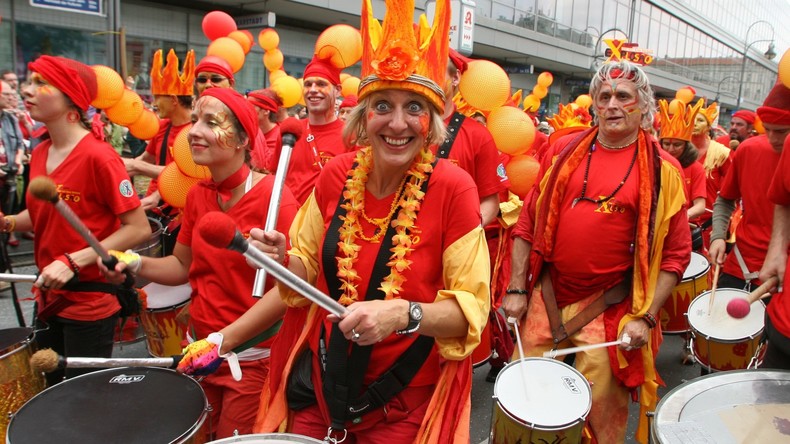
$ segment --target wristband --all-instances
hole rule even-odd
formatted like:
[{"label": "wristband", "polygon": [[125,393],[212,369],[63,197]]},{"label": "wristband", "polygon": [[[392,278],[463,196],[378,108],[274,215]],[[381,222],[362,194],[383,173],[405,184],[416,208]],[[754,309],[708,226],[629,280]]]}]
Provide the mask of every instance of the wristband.
[{"label": "wristband", "polygon": [[645,312],[645,313],[642,318],[649,326],[651,329],[656,327],[657,325],[657,321],[655,317],[649,312]]},{"label": "wristband", "polygon": [[63,259],[57,258],[63,262],[66,262],[74,274],[79,274],[80,268],[73,259],[68,253],[65,253],[61,256],[67,260],[65,261],[61,260]]},{"label": "wristband", "polygon": [[2,231],[6,233],[10,233],[14,231],[16,224],[16,218],[13,216],[4,216],[4,224],[3,229]]},{"label": "wristband", "polygon": [[508,294],[512,294],[527,295],[528,293],[529,292],[525,289],[507,289],[505,293]]}]

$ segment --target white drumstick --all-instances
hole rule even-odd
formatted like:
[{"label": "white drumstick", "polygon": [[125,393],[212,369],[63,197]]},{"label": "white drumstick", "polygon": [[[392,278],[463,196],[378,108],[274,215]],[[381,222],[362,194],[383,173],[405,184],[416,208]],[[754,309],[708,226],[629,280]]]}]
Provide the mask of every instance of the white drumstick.
[{"label": "white drumstick", "polygon": [[[515,332],[519,354],[520,360],[525,358],[523,346],[519,330],[518,329],[518,323],[516,318],[512,317],[508,317],[507,321],[513,325]],[[527,386],[528,378],[525,370],[525,366],[521,366],[521,369],[520,369],[524,385],[525,399],[529,398],[527,390]]]},{"label": "white drumstick", "polygon": [[574,347],[558,350],[554,350],[548,351],[543,353],[543,357],[554,358],[571,354],[584,351],[602,348],[630,343],[624,340],[619,340],[608,342],[596,344],[592,344],[581,346]]}]

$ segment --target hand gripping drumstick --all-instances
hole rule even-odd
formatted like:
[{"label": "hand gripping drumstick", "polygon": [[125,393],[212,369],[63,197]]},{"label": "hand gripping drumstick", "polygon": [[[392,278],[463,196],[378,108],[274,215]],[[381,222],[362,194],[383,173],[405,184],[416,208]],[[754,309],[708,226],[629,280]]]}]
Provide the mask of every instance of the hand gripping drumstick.
[{"label": "hand gripping drumstick", "polygon": [[274,277],[293,290],[304,296],[336,316],[341,317],[349,312],[345,307],[327,295],[321,292],[273,259],[268,256],[252,245],[239,233],[233,220],[227,214],[217,211],[212,211],[204,215],[197,224],[197,228],[202,237],[209,243],[218,248],[225,248],[239,252],[256,265],[263,268]]},{"label": "hand gripping drumstick", "polygon": [[764,282],[757,288],[747,295],[746,299],[740,298],[736,298],[729,301],[726,308],[728,314],[732,317],[738,319],[743,318],[749,314],[751,304],[758,300],[770,295],[769,290],[778,284],[778,279],[776,276],[772,276]]},{"label": "hand gripping drumstick", "polygon": [[[274,179],[274,184],[269,203],[264,229],[266,231],[270,231],[276,228],[284,183],[294,145],[301,135],[303,131],[302,126],[298,119],[291,117],[283,121],[280,125],[280,129],[282,136],[282,149]],[[263,297],[266,277],[266,269],[258,269],[256,275],[252,292],[253,296],[258,298]]]},{"label": "hand gripping drumstick", "polygon": [[[75,230],[89,245],[99,256],[106,267],[112,270],[118,262],[118,259],[109,254],[107,250],[67,204],[60,200],[55,183],[49,178],[45,176],[40,176],[33,179],[30,183],[28,188],[31,194],[38,199],[52,203],[58,211]],[[125,270],[126,279],[122,285],[132,288],[134,282],[134,278],[128,270]]]},{"label": "hand gripping drumstick", "polygon": [[6,273],[0,273],[0,281],[11,282],[21,282],[34,283],[38,279],[37,275],[18,274]]},{"label": "hand gripping drumstick", "polygon": [[48,348],[37,351],[30,357],[30,363],[33,370],[37,372],[49,373],[58,369],[69,368],[105,368],[128,367],[159,367],[175,369],[183,356],[179,355],[166,358],[98,358],[64,357],[59,355],[53,350]]}]

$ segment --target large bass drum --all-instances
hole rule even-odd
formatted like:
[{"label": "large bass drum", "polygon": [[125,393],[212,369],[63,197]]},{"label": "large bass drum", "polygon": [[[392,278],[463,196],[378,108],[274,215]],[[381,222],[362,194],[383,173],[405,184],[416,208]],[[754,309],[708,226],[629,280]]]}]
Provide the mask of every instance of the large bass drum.
[{"label": "large bass drum", "polygon": [[0,442],[5,442],[6,431],[10,415],[17,411],[22,405],[32,397],[43,390],[45,386],[45,380],[42,374],[33,370],[29,362],[32,355],[35,351],[34,329],[21,327],[0,330]]},{"label": "large bass drum", "polygon": [[241,435],[213,441],[206,444],[230,444],[234,443],[257,444],[320,444],[324,442],[316,439],[300,435],[287,433],[272,433],[270,434],[259,434]]}]

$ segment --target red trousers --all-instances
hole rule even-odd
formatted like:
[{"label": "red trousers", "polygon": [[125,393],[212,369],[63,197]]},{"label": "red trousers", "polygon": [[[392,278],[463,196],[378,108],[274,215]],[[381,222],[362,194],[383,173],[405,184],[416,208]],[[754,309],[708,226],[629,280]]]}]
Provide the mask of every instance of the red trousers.
[{"label": "red trousers", "polygon": [[211,440],[229,437],[234,435],[235,430],[241,435],[253,433],[252,429],[257,415],[260,401],[260,395],[267,377],[269,369],[269,358],[252,361],[240,361],[243,376],[240,381],[236,381],[232,378],[228,363],[224,362],[218,370],[201,381],[201,385],[205,393],[211,409],[209,417],[210,423],[209,433],[213,433],[214,437],[207,437]]}]

